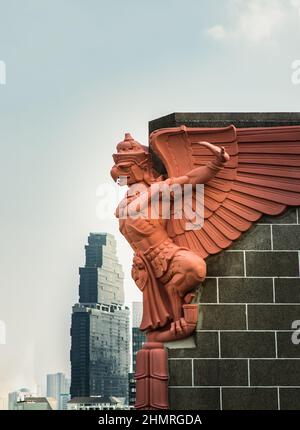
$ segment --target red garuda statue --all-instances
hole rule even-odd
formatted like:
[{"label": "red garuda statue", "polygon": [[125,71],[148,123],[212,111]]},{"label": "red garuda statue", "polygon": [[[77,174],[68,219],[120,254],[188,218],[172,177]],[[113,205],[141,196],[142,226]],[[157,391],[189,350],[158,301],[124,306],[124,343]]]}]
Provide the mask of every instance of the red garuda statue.
[{"label": "red garuda statue", "polygon": [[[111,171],[112,178],[121,185],[128,184],[129,190],[117,209],[116,215],[119,219],[120,230],[134,250],[132,276],[143,295],[143,317],[140,329],[146,332],[148,342],[165,342],[182,339],[191,335],[196,327],[199,307],[194,301],[196,289],[205,278],[206,274],[205,258],[227,248],[246,231],[264,214],[277,215],[283,212],[288,205],[300,206],[300,127],[281,127],[237,129],[233,126],[225,128],[189,128],[183,127],[163,129],[151,133],[150,147],[154,156],[159,157],[167,173],[163,175],[154,170],[151,153],[128,134],[117,147],[117,153],[113,155],[115,163]],[[192,218],[184,210],[181,217],[177,216],[174,186],[180,189],[180,194],[184,194],[186,184],[191,187],[191,209],[195,214],[199,200],[204,220],[199,228],[190,228]],[[171,205],[169,216],[165,217],[162,199],[165,187],[171,187]],[[204,196],[203,201],[197,194],[197,184],[204,184]],[[144,367],[140,370],[137,362],[137,377],[146,375]],[[164,400],[152,402],[152,407],[162,407]],[[158,203],[156,212],[151,209],[154,196]],[[138,405],[150,408],[149,399]],[[165,373],[158,371],[161,376]]]}]

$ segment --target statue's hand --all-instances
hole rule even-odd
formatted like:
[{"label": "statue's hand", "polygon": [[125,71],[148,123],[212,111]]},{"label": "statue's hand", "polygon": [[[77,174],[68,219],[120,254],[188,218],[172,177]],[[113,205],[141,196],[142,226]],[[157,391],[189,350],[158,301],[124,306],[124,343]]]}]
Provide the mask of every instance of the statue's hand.
[{"label": "statue's hand", "polygon": [[199,141],[201,142],[196,142],[200,145],[204,146],[210,150],[222,163],[229,161],[230,157],[228,153],[226,152],[224,147],[222,146],[221,148],[208,142],[204,141]]},{"label": "statue's hand", "polygon": [[154,183],[156,188],[155,187],[156,191],[164,191],[166,186],[172,185],[173,183],[172,178],[167,178],[167,179],[162,181],[158,181]]},{"label": "statue's hand", "polygon": [[222,145],[221,150],[218,156],[220,159],[222,163],[224,163],[228,161],[229,161],[230,157],[228,153],[226,151],[224,147]]}]

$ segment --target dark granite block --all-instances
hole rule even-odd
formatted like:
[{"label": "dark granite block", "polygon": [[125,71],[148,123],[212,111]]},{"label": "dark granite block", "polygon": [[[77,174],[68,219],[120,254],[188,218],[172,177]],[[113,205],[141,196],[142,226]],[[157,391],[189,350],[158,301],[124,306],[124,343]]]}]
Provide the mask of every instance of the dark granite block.
[{"label": "dark granite block", "polygon": [[[286,332],[277,332],[277,339],[278,357],[281,358],[300,358],[300,344],[294,344],[292,340],[293,331],[290,331]],[[297,337],[300,338],[299,334]],[[300,321],[300,316],[299,319]]]},{"label": "dark granite block", "polygon": [[169,376],[170,374],[169,386],[188,386],[192,385],[192,360],[184,359],[186,360],[175,359],[177,360],[169,360]]},{"label": "dark granite block", "polygon": [[290,208],[287,210],[282,214],[278,216],[264,216],[257,222],[259,223],[274,224],[297,224],[297,209],[295,208]]},{"label": "dark granite block", "polygon": [[280,388],[279,392],[280,396],[280,409],[283,410],[300,410],[300,388]]},{"label": "dark granite block", "polygon": [[221,332],[221,356],[225,358],[269,358],[276,357],[275,338],[275,333],[267,332]]},{"label": "dark granite block", "polygon": [[223,252],[217,255],[212,256],[207,259],[207,276],[244,276],[244,267],[243,252]]},{"label": "dark granite block", "polygon": [[271,250],[271,229],[269,225],[254,225],[250,230],[242,235],[240,239],[236,240],[229,249],[232,250]]},{"label": "dark granite block", "polygon": [[246,320],[245,305],[210,305],[208,304],[201,306],[202,316],[200,313],[200,318],[202,318],[202,322],[201,327],[202,330],[242,330],[246,329]]},{"label": "dark granite block", "polygon": [[217,282],[216,278],[207,278],[202,284],[200,288],[201,294],[200,302],[203,303],[217,303]]},{"label": "dark granite block", "polygon": [[293,321],[300,319],[300,305],[248,305],[248,326],[249,330],[290,330]]},{"label": "dark granite block", "polygon": [[299,276],[299,269],[298,252],[279,252],[281,251],[271,252],[265,251],[259,252],[252,252],[246,251],[246,268],[247,276],[283,276],[293,277]]},{"label": "dark granite block", "polygon": [[196,348],[187,348],[173,349],[169,349],[169,357],[172,358],[215,358],[219,357],[218,334],[217,332],[203,332],[199,331],[195,333],[195,338]]},{"label": "dark granite block", "polygon": [[222,393],[222,402],[223,410],[278,410],[278,397],[276,388],[253,388],[223,388]]},{"label": "dark granite block", "polygon": [[251,385],[256,386],[296,386],[300,385],[300,360],[284,360],[276,359],[274,360],[250,360],[250,377]]},{"label": "dark granite block", "polygon": [[257,278],[219,278],[219,299],[220,303],[268,303],[273,302],[273,281],[271,278],[267,279]]},{"label": "dark granite block", "polygon": [[194,359],[194,386],[233,386],[248,385],[248,371],[247,360],[223,360],[214,359],[210,360],[200,359]]},{"label": "dark granite block", "polygon": [[273,233],[273,250],[300,250],[300,225],[275,225],[272,227]]},{"label": "dark granite block", "polygon": [[275,279],[275,301],[278,303],[300,303],[300,278],[293,279],[283,278],[277,278],[279,279]]},{"label": "dark granite block", "polygon": [[277,126],[300,125],[300,114],[296,112],[289,113],[285,112],[281,113],[243,112],[242,113],[236,112],[229,113],[225,112],[207,112],[203,113],[199,112],[176,112],[165,116],[149,121],[149,133],[155,130],[166,127],[174,127],[182,125],[185,125],[189,127],[225,127],[232,124],[239,128],[256,127],[272,127]]},{"label": "dark granite block", "polygon": [[169,388],[169,402],[171,410],[220,410],[220,392],[219,388]]}]

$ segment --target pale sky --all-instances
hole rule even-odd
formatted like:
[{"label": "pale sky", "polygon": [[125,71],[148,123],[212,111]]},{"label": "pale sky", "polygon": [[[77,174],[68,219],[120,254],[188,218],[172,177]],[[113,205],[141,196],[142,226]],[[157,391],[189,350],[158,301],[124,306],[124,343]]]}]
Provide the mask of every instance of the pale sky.
[{"label": "pale sky", "polygon": [[118,225],[112,216],[106,222],[97,218],[96,209],[98,202],[96,191],[101,183],[110,183],[111,154],[127,130],[142,143],[147,144],[147,129],[149,120],[174,112],[237,111],[300,111],[300,86],[292,83],[292,63],[300,58],[300,0],[15,0],[0,0],[0,60],[6,64],[6,85],[0,85],[0,182],[1,202],[0,319],[6,324],[6,345],[0,345],[0,397],[23,386],[34,388],[35,384],[45,385],[45,374],[61,371],[69,374],[70,322],[72,305],[78,300],[78,267],[84,264],[84,248],[89,232],[106,231],[115,234],[118,242],[118,253],[126,275],[125,285],[126,301],[139,300],[139,294],[130,277],[132,251],[118,232]]}]

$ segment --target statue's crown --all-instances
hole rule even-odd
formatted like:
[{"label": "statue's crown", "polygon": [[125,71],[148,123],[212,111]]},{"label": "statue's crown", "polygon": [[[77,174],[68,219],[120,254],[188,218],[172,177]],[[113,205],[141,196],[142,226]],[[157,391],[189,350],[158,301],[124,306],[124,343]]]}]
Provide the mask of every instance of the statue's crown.
[{"label": "statue's crown", "polygon": [[148,148],[142,145],[138,142],[134,140],[130,133],[125,133],[125,137],[124,140],[117,144],[117,153],[112,155],[116,163],[123,161],[133,161],[139,164],[145,160],[149,159],[150,155],[148,151]]}]

